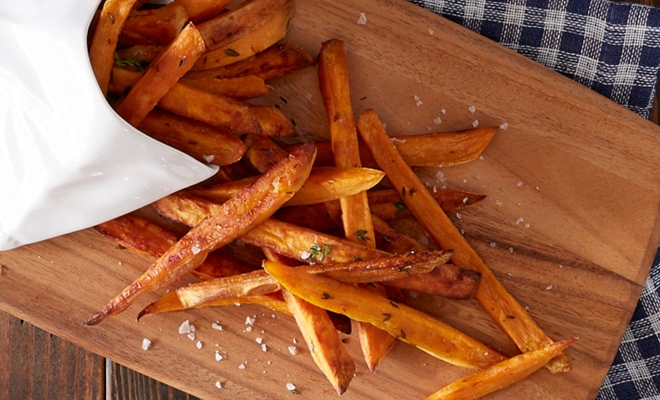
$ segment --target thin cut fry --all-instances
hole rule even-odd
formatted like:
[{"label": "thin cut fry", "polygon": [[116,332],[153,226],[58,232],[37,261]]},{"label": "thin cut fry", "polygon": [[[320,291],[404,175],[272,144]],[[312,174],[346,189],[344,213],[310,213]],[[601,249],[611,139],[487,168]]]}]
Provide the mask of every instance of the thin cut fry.
[{"label": "thin cut fry", "polygon": [[271,18],[262,26],[239,39],[220,48],[208,52],[198,60],[192,70],[201,70],[221,67],[230,64],[243,60],[265,50],[285,37],[287,33],[290,19],[293,14],[293,7],[282,7],[276,10],[275,15]]},{"label": "thin cut fry", "polygon": [[183,78],[181,81],[188,86],[197,88],[213,94],[230,97],[241,100],[257,98],[268,94],[273,88],[268,86],[262,78],[252,75],[247,76],[222,79],[213,78],[205,79],[195,79],[197,80]]},{"label": "thin cut fry", "polygon": [[[473,269],[481,273],[481,281],[475,296],[483,308],[517,345],[522,352],[532,351],[549,345],[553,342],[541,329],[525,310],[506,290],[441,209],[428,191],[422,190],[424,185],[402,158],[390,140],[375,112],[367,109],[358,119],[358,130],[379,164],[403,199],[407,206],[433,238],[441,247],[454,249],[455,255],[451,258],[455,264],[466,269]],[[564,372],[570,369],[567,358],[563,355],[558,355],[547,367],[553,372]]]},{"label": "thin cut fry", "polygon": [[245,138],[245,142],[248,147],[245,156],[250,163],[258,172],[263,173],[269,169],[283,158],[287,156],[288,152],[284,150],[277,144],[268,137],[269,136],[259,135],[250,135]]},{"label": "thin cut fry", "polygon": [[[409,217],[411,214],[397,191],[392,189],[369,191],[368,195],[371,212],[386,221],[399,218]],[[462,191],[447,189],[436,189],[432,191],[429,190],[440,206],[445,212],[458,210],[468,206],[476,204],[486,198],[486,196]]]},{"label": "thin cut fry", "polygon": [[189,20],[188,16],[185,9],[182,5],[175,3],[171,3],[155,9],[141,10],[133,10],[129,15],[123,27],[119,37],[119,42],[121,48],[129,45],[166,45],[173,41]]},{"label": "thin cut fry", "polygon": [[502,389],[524,379],[541,368],[578,339],[572,338],[551,344],[545,347],[518,355],[497,364],[487,369],[476,372],[447,386],[430,396],[425,400],[473,400]]},{"label": "thin cut fry", "polygon": [[264,261],[264,269],[289,291],[299,297],[319,307],[349,316],[353,320],[367,322],[387,331],[400,340],[415,346],[436,357],[455,365],[474,368],[486,368],[506,359],[505,356],[433,317],[420,311],[349,284],[340,283],[332,279],[310,274],[282,264]]},{"label": "thin cut fry", "polygon": [[287,137],[293,135],[294,131],[293,123],[280,111],[276,107],[265,105],[252,105],[250,108],[252,112],[257,118],[262,128],[261,135],[273,137]]},{"label": "thin cut fry", "polygon": [[231,4],[233,0],[175,0],[172,2],[182,5],[185,9],[191,21],[196,24],[207,20],[215,16],[224,10],[227,6]]},{"label": "thin cut fry", "polygon": [[104,96],[107,94],[107,89],[114,61],[114,53],[117,45],[120,32],[133,7],[135,0],[106,0],[102,9],[95,29],[93,34],[89,52],[90,62],[97,81]]},{"label": "thin cut fry", "polygon": [[[385,175],[382,171],[368,168],[350,168],[319,167],[313,168],[308,179],[303,186],[292,199],[285,203],[282,207],[287,207],[322,203],[367,190],[379,183]],[[240,180],[218,184],[207,187],[196,187],[188,189],[188,192],[213,202],[221,203],[232,197],[242,189],[255,181],[259,177],[251,177]]]},{"label": "thin cut fry", "polygon": [[163,54],[147,70],[126,96],[122,98],[116,108],[117,113],[125,119],[132,125],[137,127],[144,118],[179,79],[191,68],[193,64],[205,50],[204,42],[194,25],[190,23],[180,33]]},{"label": "thin cut fry", "polygon": [[273,168],[271,172],[230,200],[221,205],[217,212],[197,225],[165,253],[139,278],[125,289],[98,312],[85,321],[86,326],[97,324],[107,316],[124,310],[142,293],[158,289],[173,282],[193,270],[203,262],[209,252],[232,241],[259,224],[271,215],[300,188],[309,175],[315,154],[315,146],[309,145],[300,151],[294,153]]}]

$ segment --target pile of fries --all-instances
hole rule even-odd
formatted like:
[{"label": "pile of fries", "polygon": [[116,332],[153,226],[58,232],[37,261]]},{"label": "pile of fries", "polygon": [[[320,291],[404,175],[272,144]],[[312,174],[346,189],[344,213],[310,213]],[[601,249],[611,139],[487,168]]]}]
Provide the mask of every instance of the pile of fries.
[{"label": "pile of fries", "polygon": [[[161,216],[186,228],[175,233],[157,222],[130,214],[96,226],[97,230],[155,261],[144,273],[84,323],[91,326],[127,309],[139,295],[173,285],[190,273],[201,282],[177,288],[140,311],[140,315],[240,303],[258,304],[294,316],[315,362],[339,394],[347,390],[357,368],[337,332],[350,333],[354,321],[367,365],[372,373],[397,341],[405,342],[454,365],[478,370],[434,393],[429,399],[477,398],[519,381],[544,366],[554,373],[571,369],[562,351],[576,339],[553,342],[500,283],[448,218],[445,212],[480,203],[482,195],[451,190],[428,190],[411,168],[419,166],[450,166],[476,159],[486,147],[498,128],[489,127],[456,133],[424,134],[391,141],[374,109],[355,117],[352,108],[344,43],[334,38],[323,43],[317,60],[296,45],[284,42],[294,10],[293,0],[249,0],[229,9],[231,0],[176,0],[159,8],[135,0],[105,0],[91,31],[90,59],[100,87],[119,115],[146,134],[221,169],[212,180],[166,197],[152,204]],[[295,126],[277,107],[248,103],[273,89],[265,82],[302,69],[315,67],[330,129],[330,141],[283,146],[277,138],[295,136]],[[459,300],[475,298],[522,352],[510,358],[439,320],[402,302],[404,289]],[[434,241],[432,249],[391,227],[390,220],[414,217]]]}]

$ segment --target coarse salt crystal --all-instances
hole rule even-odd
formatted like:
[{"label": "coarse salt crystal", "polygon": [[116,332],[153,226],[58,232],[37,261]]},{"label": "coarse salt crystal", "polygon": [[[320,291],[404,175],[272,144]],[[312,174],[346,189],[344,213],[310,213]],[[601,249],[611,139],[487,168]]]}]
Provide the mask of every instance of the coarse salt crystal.
[{"label": "coarse salt crystal", "polygon": [[218,389],[222,389],[222,385],[220,381],[216,381],[215,385]]},{"label": "coarse salt crystal", "polygon": [[357,24],[362,25],[366,25],[367,21],[366,15],[364,13],[360,13],[360,15],[357,21]]},{"label": "coarse salt crystal", "polygon": [[520,180],[517,184],[518,188],[519,187],[523,186],[523,182],[521,181]]},{"label": "coarse salt crystal", "polygon": [[438,171],[435,176],[438,183],[439,182],[443,182],[445,180],[445,176],[443,172],[442,171]]},{"label": "coarse salt crystal", "polygon": [[521,217],[517,219],[515,223],[517,225],[518,225],[523,222],[524,222],[524,219]]},{"label": "coarse salt crystal", "polygon": [[258,344],[262,344],[263,342],[263,338],[259,337],[258,336],[255,340]]},{"label": "coarse salt crystal", "polygon": [[214,160],[214,155],[203,155],[204,160],[208,163],[212,163]]},{"label": "coarse salt crystal", "polygon": [[254,317],[248,316],[247,315],[245,322],[245,324],[250,325],[254,325],[255,319]]},{"label": "coarse salt crystal", "polygon": [[152,342],[149,339],[145,338],[144,338],[141,346],[144,351],[148,350]]},{"label": "coarse salt crystal", "polygon": [[553,287],[553,285],[549,285],[544,289],[549,290],[551,290]]},{"label": "coarse salt crystal", "polygon": [[293,338],[292,341],[294,344],[297,344],[297,339],[295,338]]},{"label": "coarse salt crystal", "polygon": [[491,242],[490,245],[490,247],[497,247],[497,244],[495,242]]},{"label": "coarse salt crystal", "polygon": [[416,106],[418,106],[418,107],[422,105],[423,104],[422,100],[417,100],[416,102]]},{"label": "coarse salt crystal", "polygon": [[223,329],[221,325],[216,322],[214,322],[214,324],[213,322],[211,326],[212,328],[212,329],[220,331]]},{"label": "coarse salt crystal", "polygon": [[504,122],[506,123],[502,123],[499,128],[503,130],[507,130],[508,126],[508,123]]},{"label": "coarse salt crystal", "polygon": [[303,251],[300,256],[302,260],[306,260],[310,258],[311,257],[311,253],[306,251]]},{"label": "coarse salt crystal", "polygon": [[249,327],[246,327],[245,331],[248,332],[252,332],[252,326],[247,326]]},{"label": "coarse salt crystal", "polygon": [[195,333],[193,332],[190,333],[186,336],[191,340],[195,340]]},{"label": "coarse salt crystal", "polygon": [[420,100],[420,97],[418,95],[415,95],[413,96],[414,100],[418,101],[416,100]]},{"label": "coarse salt crystal", "polygon": [[434,124],[438,125],[442,123],[442,121],[440,117],[437,117],[433,120]]},{"label": "coarse salt crystal", "polygon": [[512,253],[513,253],[514,249],[511,247],[509,247],[509,252]]},{"label": "coarse salt crystal", "polygon": [[296,386],[294,384],[290,383],[286,383],[286,386],[287,390],[292,391],[296,390]]},{"label": "coarse salt crystal", "polygon": [[217,350],[215,353],[215,359],[216,361],[220,361],[224,359],[223,355],[221,355]]},{"label": "coarse salt crystal", "polygon": [[239,369],[244,370],[246,368],[245,364],[240,364],[238,367]]},{"label": "coarse salt crystal", "polygon": [[203,345],[201,341],[197,341],[196,346],[199,350],[200,349],[204,346]]},{"label": "coarse salt crystal", "polygon": [[263,352],[267,352],[268,349],[266,344],[262,344],[261,347],[261,348]]},{"label": "coarse salt crystal", "polygon": [[466,197],[462,200],[463,204],[467,204],[469,200],[468,197]]},{"label": "coarse salt crystal", "polygon": [[524,227],[525,225],[525,228],[529,228],[530,226],[530,224],[529,223],[525,223]]},{"label": "coarse salt crystal", "polygon": [[195,245],[193,245],[191,249],[191,250],[193,254],[197,254],[201,252],[201,249]]},{"label": "coarse salt crystal", "polygon": [[476,107],[474,106],[469,106],[468,109],[470,113],[475,113],[476,109]]},{"label": "coarse salt crystal", "polygon": [[293,346],[289,346],[288,349],[289,353],[293,355],[296,355],[297,353],[297,347]]},{"label": "coarse salt crystal", "polygon": [[430,29],[428,29],[428,33],[431,35],[435,34],[434,33],[434,30]]},{"label": "coarse salt crystal", "polygon": [[190,324],[189,320],[185,320],[179,327],[179,334],[186,334],[191,332]]},{"label": "coarse salt crystal", "polygon": [[494,203],[498,206],[502,206],[503,203],[500,201],[498,200]]},{"label": "coarse salt crystal", "polygon": [[460,220],[462,217],[462,215],[461,214],[457,212],[456,214],[455,212],[456,218]]},{"label": "coarse salt crystal", "polygon": [[478,120],[474,120],[472,123],[472,126],[476,128],[477,127],[479,126],[479,122]]}]

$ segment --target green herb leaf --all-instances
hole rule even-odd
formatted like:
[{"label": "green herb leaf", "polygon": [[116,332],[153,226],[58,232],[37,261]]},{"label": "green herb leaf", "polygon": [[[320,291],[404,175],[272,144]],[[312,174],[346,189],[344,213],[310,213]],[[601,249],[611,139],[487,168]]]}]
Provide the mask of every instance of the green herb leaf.
[{"label": "green herb leaf", "polygon": [[131,58],[121,59],[116,51],[114,54],[114,61],[116,66],[120,68],[128,68],[142,73],[145,69],[139,57],[135,55],[131,54]]},{"label": "green herb leaf", "polygon": [[368,232],[365,230],[359,230],[354,233],[354,235],[355,235],[360,239],[365,242],[370,240],[370,239],[367,235]]},{"label": "green herb leaf", "polygon": [[237,57],[241,55],[236,51],[232,49],[226,49],[225,52],[226,55],[230,57]]},{"label": "green herb leaf", "polygon": [[395,214],[395,216],[401,213],[409,211],[408,210],[408,209],[404,202],[400,201],[398,201],[393,203],[397,210]]}]

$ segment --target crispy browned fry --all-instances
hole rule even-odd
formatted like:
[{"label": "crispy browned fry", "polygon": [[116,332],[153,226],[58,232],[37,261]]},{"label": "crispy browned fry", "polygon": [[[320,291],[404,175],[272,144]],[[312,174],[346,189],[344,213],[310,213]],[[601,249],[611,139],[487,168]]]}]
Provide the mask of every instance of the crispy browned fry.
[{"label": "crispy browned fry", "polygon": [[259,28],[275,16],[278,11],[282,8],[293,10],[294,6],[293,0],[248,0],[229,12],[223,13],[215,17],[200,24],[199,29],[209,50],[221,48],[243,37],[247,34]]},{"label": "crispy browned fry", "polygon": [[479,286],[480,277],[480,273],[473,270],[468,270],[457,266],[453,264],[446,264],[441,268],[437,268],[424,276],[424,277],[413,275],[393,281],[383,282],[386,286],[402,289],[442,296],[450,299],[463,300],[471,298],[474,296]]},{"label": "crispy browned fry", "polygon": [[281,7],[275,10],[275,14],[262,26],[247,34],[241,38],[220,48],[208,52],[194,65],[193,70],[201,70],[220,67],[240,61],[250,57],[270,47],[286,36],[288,29],[289,21],[293,14],[293,7]]},{"label": "crispy browned fry", "polygon": [[[389,220],[412,216],[397,191],[392,189],[369,191],[368,195],[371,212],[384,220]],[[424,188],[429,190],[440,206],[445,211],[454,211],[477,203],[486,198],[486,196],[462,191],[447,189],[432,189]]]},{"label": "crispy browned fry", "polygon": [[[210,78],[193,80],[184,78],[180,79],[178,83],[174,85],[175,88],[181,84],[185,84],[185,88],[193,88],[213,95],[224,96],[239,99],[248,99],[262,96],[268,93],[271,89],[261,78],[254,76],[246,76],[241,77],[222,79]],[[135,70],[115,67],[113,70],[112,78],[108,90],[111,93],[123,94],[129,90],[141,78],[141,73]]]},{"label": "crispy browned fry", "polygon": [[180,81],[193,88],[194,87],[218,95],[226,96],[242,100],[255,98],[263,96],[269,93],[273,88],[268,86],[262,78],[252,75],[248,76],[222,79],[213,78],[203,79],[188,79],[184,78]]},{"label": "crispy browned fry", "polygon": [[233,0],[174,0],[173,3],[181,4],[185,9],[191,21],[196,24],[202,22],[215,16],[224,10],[227,6],[231,4]]},{"label": "crispy browned fry", "polygon": [[[166,48],[166,46],[137,45],[116,50],[115,67],[123,67],[124,65],[137,71],[147,67],[146,66],[159,57]],[[112,74],[115,74],[114,68]]]},{"label": "crispy browned fry", "polygon": [[275,215],[275,219],[291,224],[317,231],[327,233],[341,229],[339,225],[327,215],[327,210],[324,204],[313,204],[313,205],[290,207],[282,207]]},{"label": "crispy browned fry", "polygon": [[287,156],[288,152],[284,150],[267,136],[261,135],[250,135],[246,137],[245,141],[248,147],[245,155],[247,159],[254,168],[261,173],[265,173],[273,165],[283,158]]},{"label": "crispy browned fry", "polygon": [[125,119],[132,125],[137,127],[142,120],[186,72],[190,69],[192,65],[205,50],[204,43],[195,26],[190,23],[179,33],[176,38],[160,56],[145,72],[125,97],[121,99],[116,108],[117,113]]},{"label": "crispy browned fry", "polygon": [[[412,167],[435,166],[445,167],[459,164],[474,160],[480,155],[490,142],[498,128],[494,127],[483,127],[459,132],[422,134],[409,136],[393,136],[393,143],[407,164]],[[333,159],[330,142],[317,142],[318,153],[316,165],[332,165]],[[363,141],[359,142],[362,165],[370,167],[378,167],[370,151]]]},{"label": "crispy browned fry", "polygon": [[[401,195],[407,206],[435,241],[443,248],[450,248],[456,251],[451,261],[460,267],[477,271],[482,274],[480,284],[475,296],[483,308],[517,345],[522,352],[532,351],[549,345],[553,342],[541,329],[525,310],[506,290],[438,205],[428,191],[422,190],[424,186],[417,176],[405,162],[389,138],[376,114],[373,110],[367,110],[358,119],[358,129],[365,142],[370,148],[377,162],[386,173],[391,183]],[[562,372],[570,369],[567,359],[564,355],[560,355],[547,365],[552,372]]]},{"label": "crispy browned fry", "polygon": [[104,4],[99,16],[92,38],[89,52],[90,62],[97,81],[104,96],[107,92],[107,89],[114,61],[114,54],[121,30],[136,0],[107,0]]},{"label": "crispy browned fry", "polygon": [[266,81],[280,77],[286,74],[306,68],[314,65],[315,61],[310,54],[300,47],[289,43],[281,43],[273,46],[244,60],[218,68],[196,71],[190,71],[186,74],[186,78],[195,79],[202,79],[211,77],[220,78],[226,78],[249,75],[259,76]]},{"label": "crispy browned fry", "polygon": [[515,356],[486,369],[472,374],[454,382],[430,396],[425,400],[470,400],[477,399],[518,382],[524,379],[547,364],[550,360],[562,353],[562,351],[575,342],[578,338],[571,338],[562,341],[553,343],[545,347]]},{"label": "crispy browned fry", "polygon": [[338,335],[325,309],[320,308],[294,295],[288,291],[284,290],[283,295],[285,302],[295,319],[305,341],[316,364],[340,395],[347,389],[355,373],[355,365]]},{"label": "crispy browned fry", "polygon": [[400,340],[415,346],[432,355],[455,365],[476,368],[486,368],[506,359],[503,355],[439,320],[425,313],[352,285],[341,283],[329,278],[310,274],[300,270],[277,263],[264,261],[264,269],[284,287],[297,296],[319,307],[349,316],[353,320],[367,322],[387,331]]},{"label": "crispy browned fry", "polygon": [[221,166],[229,165],[241,159],[247,147],[245,143],[232,134],[223,129],[190,119],[155,108],[143,120],[138,127],[144,133],[201,161]]},{"label": "crispy browned fry", "polygon": [[123,27],[119,37],[119,43],[121,47],[132,45],[167,45],[173,40],[189,20],[188,16],[185,9],[182,5],[175,3],[171,3],[164,6],[153,9],[141,10],[133,10],[129,15]]},{"label": "crispy browned fry", "polygon": [[158,259],[145,273],[113,299],[101,310],[85,321],[85,325],[94,325],[109,315],[124,311],[141,293],[158,289],[173,282],[193,270],[203,262],[209,252],[233,241],[269,217],[300,188],[309,175],[315,154],[315,146],[309,145],[300,151],[293,153],[260,179],[230,200],[222,204],[215,212],[198,224]]},{"label": "crispy browned fry", "polygon": [[[313,167],[308,179],[300,190],[283,207],[315,204],[337,199],[341,197],[367,190],[376,185],[385,175],[381,170],[362,168]],[[255,176],[235,181],[213,185],[208,187],[196,187],[188,189],[190,193],[217,203],[221,203],[232,197],[239,191],[259,178]]]},{"label": "crispy browned fry", "polygon": [[291,136],[294,132],[294,127],[292,122],[279,110],[275,106],[261,105],[251,105],[250,109],[257,118],[262,128],[261,135],[273,137],[284,137]]},{"label": "crispy browned fry", "polygon": [[420,242],[398,231],[390,226],[387,222],[375,215],[372,215],[372,220],[376,236],[377,248],[395,254],[404,254],[412,251],[417,252],[421,252],[428,251],[428,248]]},{"label": "crispy browned fry", "polygon": [[161,99],[158,105],[162,108],[174,113],[212,125],[228,129],[236,134],[256,134],[261,132],[261,128],[257,119],[246,104],[230,97],[217,95],[190,86],[180,81]]}]

